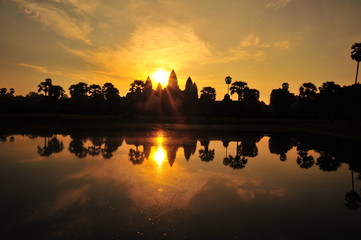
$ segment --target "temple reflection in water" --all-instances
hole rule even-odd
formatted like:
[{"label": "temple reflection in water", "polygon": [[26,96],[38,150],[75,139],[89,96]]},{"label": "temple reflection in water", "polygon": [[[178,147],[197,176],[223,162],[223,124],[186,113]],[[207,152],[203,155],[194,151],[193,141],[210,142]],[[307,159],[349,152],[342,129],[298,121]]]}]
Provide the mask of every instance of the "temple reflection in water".
[{"label": "temple reflection in water", "polygon": [[[174,131],[158,129],[146,131],[83,132],[79,131],[65,133],[37,132],[22,134],[0,134],[1,165],[0,186],[3,193],[0,203],[5,207],[0,230],[1,236],[23,239],[53,239],[80,236],[85,239],[110,238],[117,236],[124,238],[167,239],[193,238],[198,239],[236,239],[242,236],[247,239],[260,238],[279,239],[280,233],[286,239],[297,236],[301,239],[308,239],[310,232],[299,229],[316,229],[314,238],[348,238],[359,234],[359,224],[361,200],[361,154],[360,141],[313,135],[280,133],[236,132]],[[329,228],[337,222],[338,228]],[[53,228],[62,229],[54,234]],[[259,227],[259,231],[252,230]]]}]

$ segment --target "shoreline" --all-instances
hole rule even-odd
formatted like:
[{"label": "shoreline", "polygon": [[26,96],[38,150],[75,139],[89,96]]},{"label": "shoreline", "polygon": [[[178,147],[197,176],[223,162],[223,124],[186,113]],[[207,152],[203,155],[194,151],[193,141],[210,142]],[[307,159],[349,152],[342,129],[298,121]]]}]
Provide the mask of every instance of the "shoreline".
[{"label": "shoreline", "polygon": [[229,118],[213,117],[206,120],[204,117],[181,118],[169,117],[155,117],[143,116],[131,118],[118,117],[107,115],[76,115],[54,114],[0,114],[0,132],[7,132],[14,131],[19,132],[42,131],[58,131],[62,132],[75,131],[146,131],[159,129],[179,131],[204,132],[224,132],[224,134],[238,132],[260,132],[269,133],[276,132],[313,134],[361,140],[361,121],[339,120],[303,119],[267,118],[240,118],[238,122],[236,118]]}]

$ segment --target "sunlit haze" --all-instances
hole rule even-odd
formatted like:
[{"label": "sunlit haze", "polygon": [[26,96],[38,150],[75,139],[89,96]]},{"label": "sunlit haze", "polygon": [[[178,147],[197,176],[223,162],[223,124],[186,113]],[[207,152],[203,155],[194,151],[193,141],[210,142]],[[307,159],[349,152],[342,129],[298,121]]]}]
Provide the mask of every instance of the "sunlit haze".
[{"label": "sunlit haze", "polygon": [[150,77],[153,82],[153,87],[155,88],[158,83],[159,83],[164,87],[168,84],[168,80],[170,73],[169,71],[159,70],[154,72],[153,72]]},{"label": "sunlit haze", "polygon": [[[254,1],[244,0],[204,1],[184,0],[180,1],[164,0],[126,0],[122,1],[78,0],[44,0],[40,1],[20,0],[0,1],[0,21],[1,29],[0,50],[0,87],[15,88],[15,95],[25,95],[31,91],[37,91],[37,85],[46,78],[51,78],[54,84],[63,86],[69,96],[68,88],[72,84],[82,82],[101,85],[107,82],[113,83],[119,90],[120,96],[125,96],[134,80],[145,80],[149,76],[155,81],[165,84],[165,72],[176,70],[179,86],[183,91],[188,75],[197,84],[199,90],[208,85],[216,88],[216,99],[221,100],[228,89],[224,81],[225,76],[231,76],[234,81],[246,81],[249,87],[258,89],[261,93],[260,100],[268,103],[271,89],[279,88],[284,81],[289,83],[291,92],[296,93],[303,82],[312,82],[318,87],[325,81],[334,81],[342,86],[353,84],[356,64],[350,57],[351,45],[361,41],[361,33],[358,26],[361,21],[361,0],[264,0]],[[234,94],[231,99],[238,99]]]}]

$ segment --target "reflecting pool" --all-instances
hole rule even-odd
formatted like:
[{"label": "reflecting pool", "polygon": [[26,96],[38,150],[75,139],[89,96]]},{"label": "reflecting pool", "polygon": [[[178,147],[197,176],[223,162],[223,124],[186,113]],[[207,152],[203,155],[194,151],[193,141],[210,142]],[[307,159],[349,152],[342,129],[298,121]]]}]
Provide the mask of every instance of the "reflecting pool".
[{"label": "reflecting pool", "polygon": [[345,239],[360,236],[361,216],[361,149],[359,141],[319,136],[279,133],[244,132],[218,133],[175,131],[154,129],[147,131],[71,132],[65,133],[43,132],[20,134],[9,133],[0,135],[0,184],[1,198],[0,239]]}]

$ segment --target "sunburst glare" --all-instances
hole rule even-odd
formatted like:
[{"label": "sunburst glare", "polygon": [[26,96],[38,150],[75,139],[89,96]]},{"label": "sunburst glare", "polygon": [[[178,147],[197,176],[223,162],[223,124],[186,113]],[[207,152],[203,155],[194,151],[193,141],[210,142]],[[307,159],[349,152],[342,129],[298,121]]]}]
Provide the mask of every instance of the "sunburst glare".
[{"label": "sunburst glare", "polygon": [[156,71],[151,74],[151,79],[156,81],[157,85],[159,83],[164,87],[168,84],[168,80],[170,72],[162,70],[158,70]]}]

